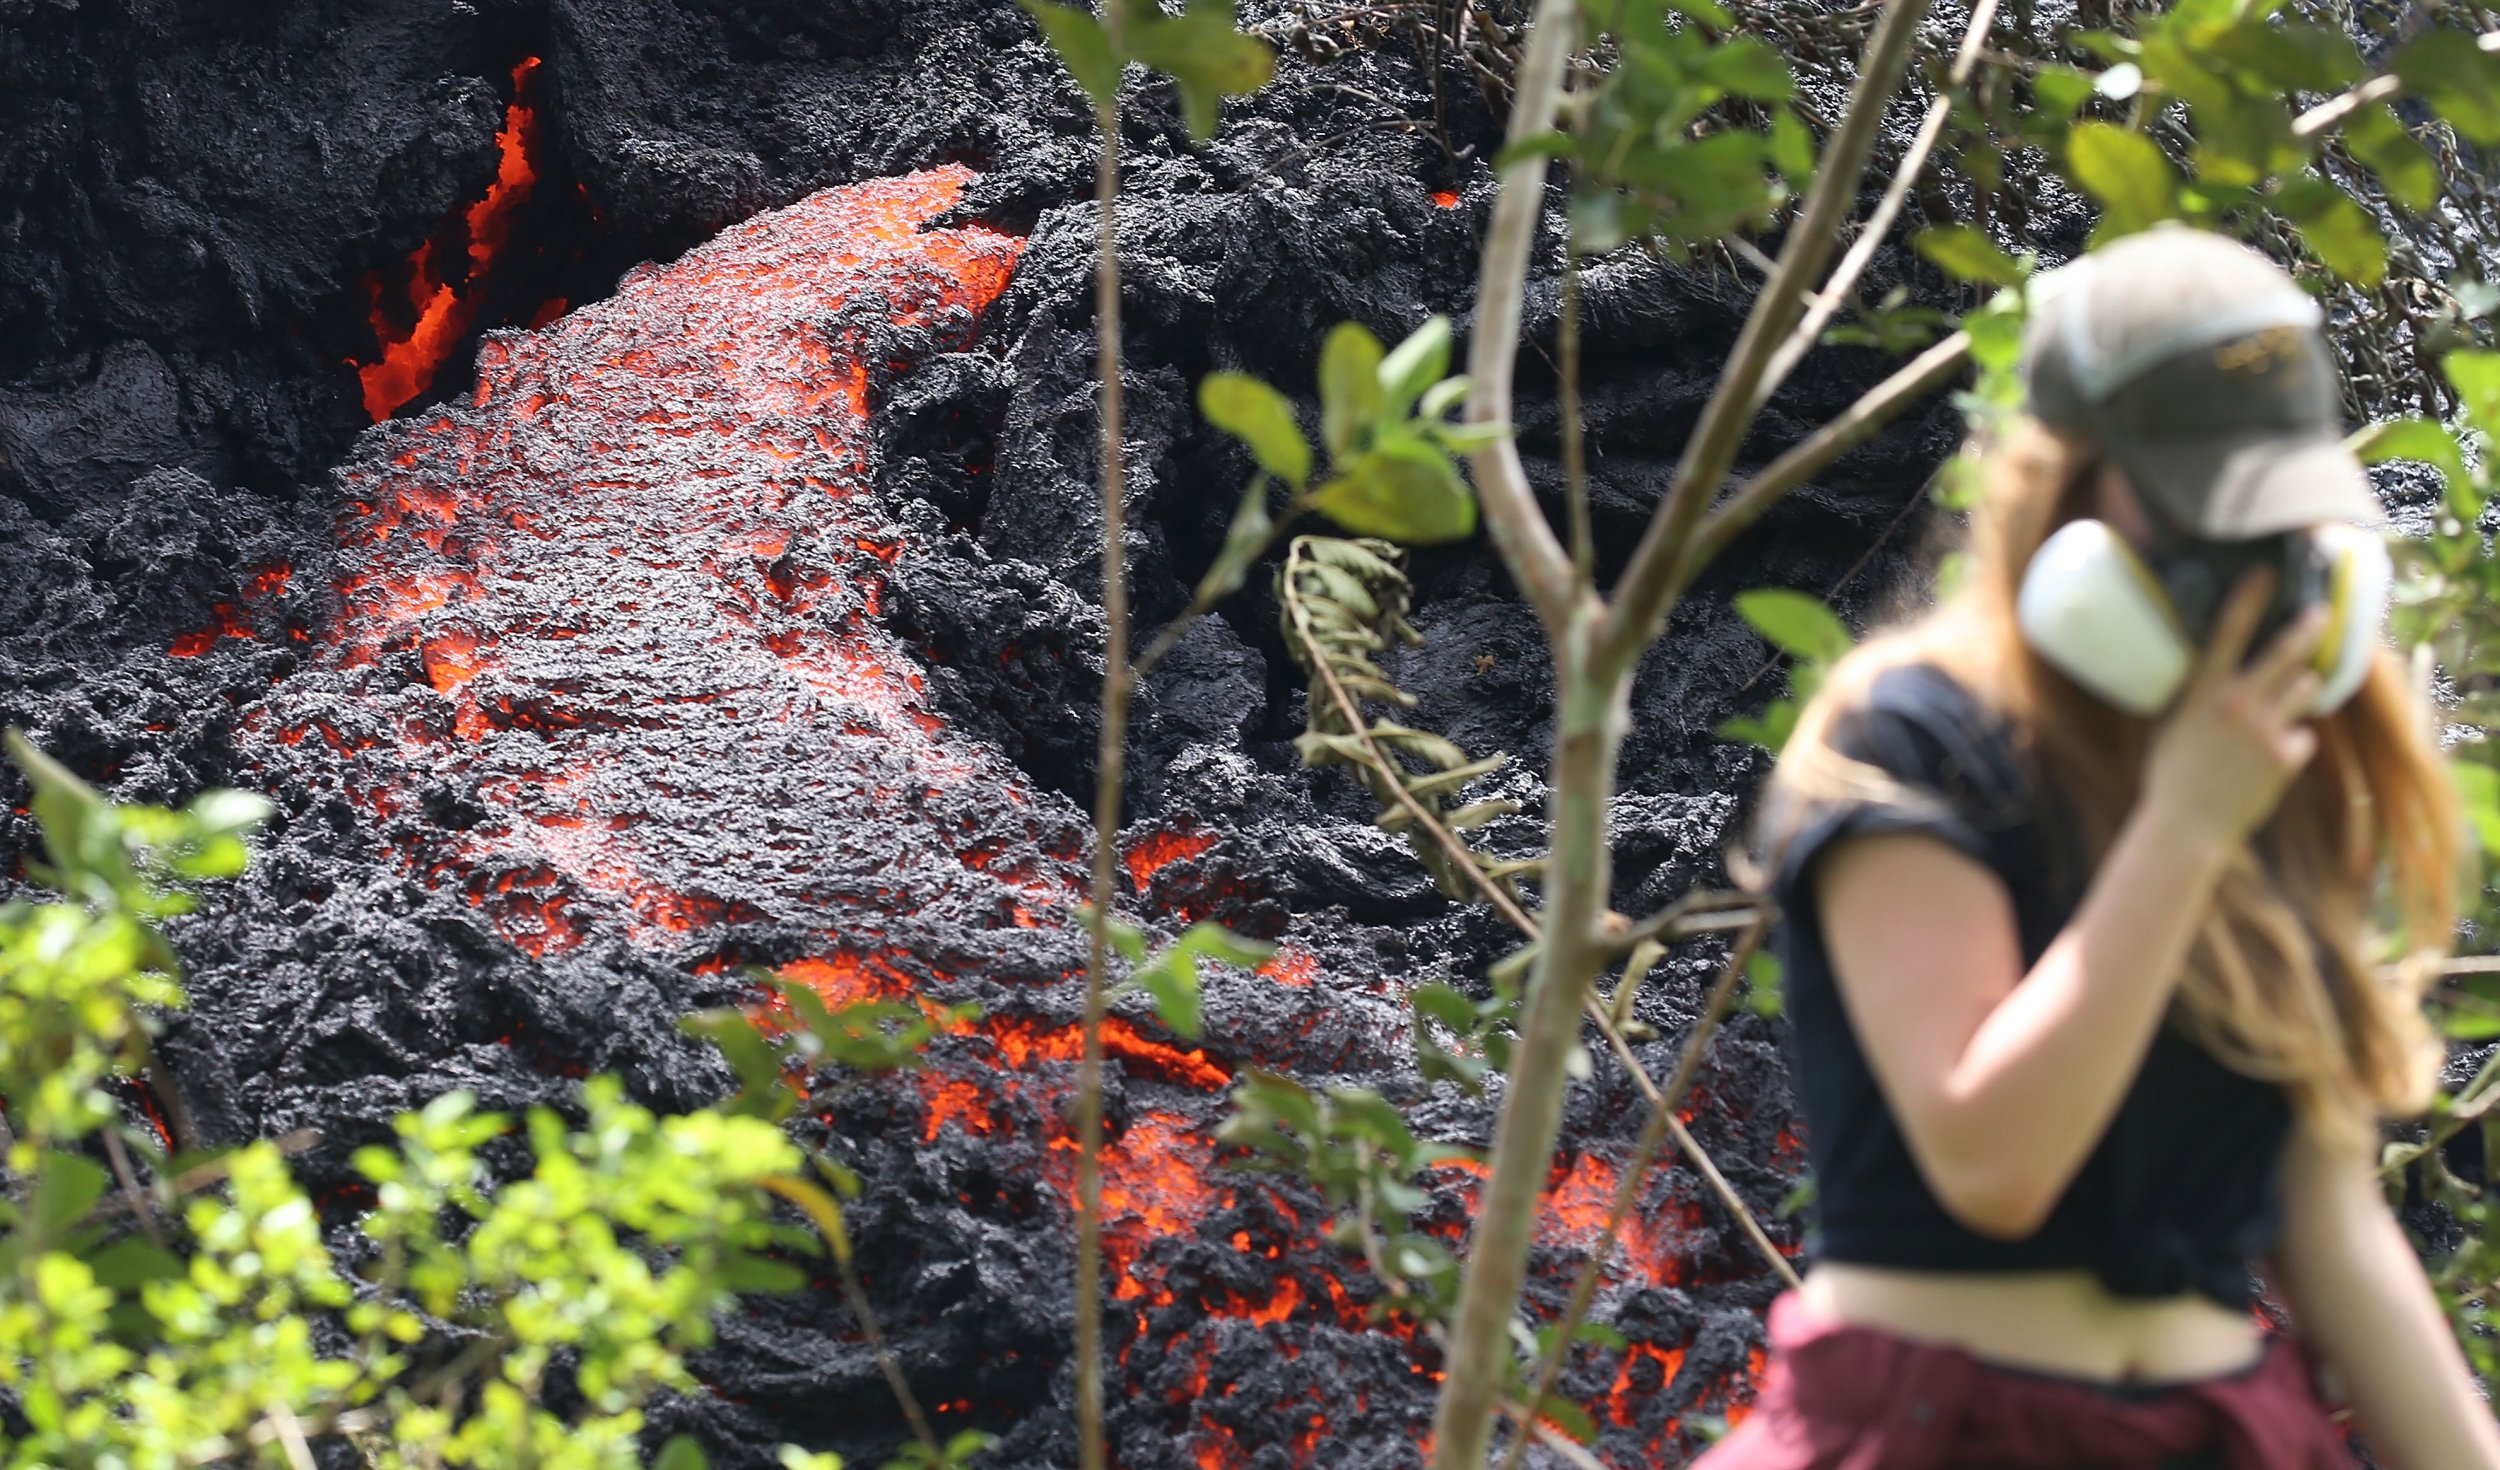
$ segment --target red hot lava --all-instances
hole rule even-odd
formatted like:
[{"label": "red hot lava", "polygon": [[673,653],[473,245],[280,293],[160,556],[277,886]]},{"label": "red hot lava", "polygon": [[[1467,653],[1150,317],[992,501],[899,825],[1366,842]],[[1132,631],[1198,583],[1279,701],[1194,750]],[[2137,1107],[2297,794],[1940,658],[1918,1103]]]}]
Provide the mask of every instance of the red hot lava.
[{"label": "red hot lava", "polygon": [[[1022,242],[986,227],[922,228],[956,201],[970,173],[952,166],[828,191],[748,222],[539,330],[490,337],[466,399],[374,430],[338,477],[344,501],[335,609],[301,669],[240,720],[245,748],[326,747],[343,793],[414,876],[463,898],[514,945],[544,958],[615,936],[693,965],[718,952],[723,925],[750,923],[819,936],[816,956],[784,968],[834,1001],[917,998],[945,978],[930,923],[939,915],[953,944],[1065,933],[1084,885],[1082,818],[988,744],[954,731],[931,707],[920,668],[879,619],[888,577],[910,545],[870,496],[869,368],[962,343],[1014,270]],[[1410,1329],[1370,1327],[1318,1227],[1267,1195],[1278,1229],[1225,1231],[1266,1261],[1258,1288],[1175,1285],[1170,1251],[1264,1188],[1221,1166],[1207,1128],[1234,1076],[1230,1062],[1115,1019],[1104,1039],[1130,1100],[1104,1156],[1105,1230],[1113,1294],[1132,1318],[1122,1363],[1185,1411],[1201,1465],[1246,1466],[1278,1420],[1236,1396],[1241,1334],[1360,1331],[1394,1358],[1394,1378],[1432,1376]],[[1078,1049],[1073,1028],[1005,1015],[940,1038],[922,1074],[921,1144],[1010,1127],[1040,1128],[1050,1186],[1071,1196],[1073,1141],[1058,1120]],[[1269,987],[1288,1022],[1279,1037],[1227,1037],[1239,1052],[1287,1054],[1318,1018],[1358,1015],[1389,1034],[1399,1010],[1380,978],[1332,978],[1308,949],[1289,946],[1258,973],[1213,972],[1207,984]],[[1290,1412],[1291,1464],[1308,1464],[1323,1429],[1367,1412],[1362,1391],[1313,1361]],[[1584,1155],[1556,1175],[1547,1239],[1584,1248],[1612,1184],[1612,1166]],[[473,268],[491,254],[498,203],[528,188],[529,110],[515,100],[505,176],[469,215]],[[1689,1220],[1644,1220],[1627,1241],[1627,1274],[1661,1284],[1678,1281]],[[1161,866],[1206,853],[1213,833],[1150,833],[1130,844],[1125,863],[1141,891]],[[1653,1386],[1636,1353],[1625,1359],[1613,1400]],[[227,607],[201,649],[251,627]],[[914,344],[898,349],[861,323],[882,323]]]},{"label": "red hot lava", "polygon": [[496,138],[499,170],[487,193],[416,250],[405,265],[406,281],[386,284],[384,272],[370,272],[365,281],[379,352],[374,362],[356,364],[368,415],[378,422],[430,388],[443,367],[476,327],[487,276],[499,252],[509,243],[515,218],[538,180],[544,131],[532,99],[540,58],[526,57],[511,73],[513,97]]}]

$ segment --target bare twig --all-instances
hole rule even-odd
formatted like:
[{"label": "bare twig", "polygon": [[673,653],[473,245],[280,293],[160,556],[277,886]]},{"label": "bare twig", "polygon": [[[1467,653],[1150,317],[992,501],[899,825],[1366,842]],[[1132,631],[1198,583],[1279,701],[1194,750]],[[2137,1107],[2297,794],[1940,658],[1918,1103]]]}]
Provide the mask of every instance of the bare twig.
[{"label": "bare twig", "polygon": [[[2312,138],[2339,125],[2352,115],[2373,103],[2388,100],[2402,92],[2404,84],[2393,73],[2370,78],[2301,114],[2292,125],[2293,136],[2302,139]],[[2475,36],[2476,47],[2487,53],[2500,53],[2500,31],[2488,31]]]},{"label": "bare twig", "polygon": [[1760,912],[1758,899],[1739,891],[1699,890],[1684,895],[1661,911],[1608,933],[1615,954],[1627,953],[1645,943],[1658,942],[1705,932],[1747,928],[1756,923]]},{"label": "bare twig", "polygon": [[[1203,581],[1194,591],[1192,601],[1171,623],[1161,630],[1132,666],[1131,681],[1140,680],[1165,657],[1196,622],[1212,611],[1229,591],[1219,595],[1209,595],[1211,590]],[[1300,505],[1299,500],[1272,523],[1256,551],[1246,559],[1245,565],[1254,564],[1282,538],[1298,514]]]},{"label": "bare twig", "polygon": [[[1117,232],[1120,137],[1116,96],[1096,106],[1098,135],[1096,304],[1101,406],[1102,575],[1107,637],[1098,742],[1082,1049],[1074,1119],[1078,1136],[1075,1335],[1080,1470],[1105,1470],[1101,1350],[1101,1178],[1103,1051],[1109,926],[1112,920],[1130,683],[1127,592],[1124,562],[1123,398]],[[1113,55],[1119,54],[1122,8],[1106,4],[1102,19]]]},{"label": "bare twig", "polygon": [[915,1439],[927,1451],[933,1465],[943,1463],[943,1446],[907,1381],[899,1361],[885,1337],[868,1300],[850,1252],[846,1249],[835,1251],[837,1267],[848,1302],[893,1394],[902,1408]]},{"label": "bare twig", "polygon": [[[1802,1285],[1796,1273],[1708,1155],[1671,1110],[1681,1102],[1682,1087],[1672,1093],[1656,1085],[1604,1008],[1591,997],[1588,1009],[1593,1020],[1654,1111],[1665,1109],[1668,1128],[1683,1152],[1748,1237],[1758,1254],[1789,1287]],[[1761,927],[1758,919],[1743,949],[1749,954]]]},{"label": "bare twig", "polygon": [[1670,584],[1677,590],[1687,586],[1738,535],[1791,490],[1930,393],[1961,369],[1970,352],[1969,334],[1958,331],[1934,344],[1737,488],[1695,531]]},{"label": "bare twig", "polygon": [[1585,594],[1594,588],[1594,554],[1579,383],[1581,314],[1583,297],[1580,262],[1576,253],[1567,250],[1557,345],[1561,448],[1566,484],[1570,546],[1575,594]]},{"label": "bare twig", "polygon": [[1945,85],[1931,101],[1909,146],[1894,171],[1883,195],[1822,290],[1809,301],[1807,310],[1773,356],[1754,395],[1753,411],[1758,412],[1805,354],[1819,341],[1826,325],[1851,293],[1891,227],[1949,118],[1954,94],[1967,83],[1997,9],[1997,0],[1977,0]]},{"label": "bare twig", "polygon": [[265,1417],[286,1455],[291,1470],[318,1470],[301,1423],[285,1404],[271,1406]]},{"label": "bare twig", "polygon": [[1928,0],[1888,0],[1863,62],[1848,112],[1818,161],[1814,182],[1798,219],[1791,225],[1772,276],[1755,301],[1710,400],[1686,445],[1665,502],[1652,518],[1620,583],[1601,637],[1600,668],[1609,672],[1628,668],[1654,638],[1680,588],[1676,574],[1685,561],[1689,534],[1715,496],[1754,417],[1755,391],[1776,349],[1805,307],[1806,289],[1834,253],[1841,219],[1855,200],[1886,105],[1895,92]]},{"label": "bare twig", "polygon": [[126,1148],[115,1127],[107,1127],[103,1132],[105,1149],[125,1205],[135,1217],[150,1243],[161,1250],[168,1248],[168,1243],[160,1227],[154,1207],[137,1178]]},{"label": "bare twig", "polygon": [[[178,1198],[213,1186],[223,1181],[230,1171],[230,1164],[223,1155],[203,1162],[174,1176],[169,1185],[170,1192]],[[308,1151],[319,1143],[323,1136],[318,1129],[296,1129],[268,1142],[285,1156],[292,1157]],[[99,1212],[108,1214],[133,1208],[127,1200],[116,1199],[99,1206]]]},{"label": "bare twig", "polygon": [[[1468,421],[1482,424],[1509,424],[1513,413],[1513,383],[1527,266],[1544,200],[1547,160],[1542,150],[1525,149],[1502,171],[1500,191],[1486,239],[1479,278],[1476,321],[1470,336]],[[1552,636],[1566,624],[1575,598],[1570,560],[1535,501],[1515,441],[1507,433],[1469,456],[1487,528],[1508,569]],[[1564,65],[1576,31],[1575,0],[1540,0],[1518,76],[1507,138],[1513,145],[1549,131],[1559,97]]]},{"label": "bare twig", "polygon": [[1608,1470],[1607,1466],[1586,1448],[1535,1416],[1527,1407],[1506,1398],[1500,1404],[1501,1412],[1517,1428],[1525,1428],[1528,1434],[1514,1439],[1514,1444],[1525,1446],[1528,1435],[1553,1451],[1575,1470]]},{"label": "bare twig", "polygon": [[1405,772],[1376,742],[1357,702],[1336,677],[1299,601],[1288,601],[1295,633],[1304,646],[1306,661],[1375,770],[1397,806],[1439,846],[1454,867],[1466,876],[1503,919],[1533,940],[1540,936],[1538,925],[1521,907],[1515,894],[1481,867],[1474,852],[1407,789]]}]

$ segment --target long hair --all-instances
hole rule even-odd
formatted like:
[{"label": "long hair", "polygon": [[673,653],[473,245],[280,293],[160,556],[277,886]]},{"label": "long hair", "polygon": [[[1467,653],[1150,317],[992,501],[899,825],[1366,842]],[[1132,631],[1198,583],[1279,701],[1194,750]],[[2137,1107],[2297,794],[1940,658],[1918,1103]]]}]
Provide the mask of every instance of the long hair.
[{"label": "long hair", "polygon": [[[2452,940],[2460,876],[2459,802],[2433,738],[2429,713],[2392,650],[2380,648],[2357,695],[2317,723],[2318,750],[2265,824],[2229,862],[2199,927],[2172,1005],[2172,1019],[2231,1069],[2285,1086],[2300,1114],[2346,1138],[2362,1136],[2380,1116],[2416,1112],[2427,1103],[2440,1059],[2420,1002]],[[2015,598],[2034,551],[2060,526],[2090,512],[2101,460],[2090,444],[2023,419],[1992,446],[1957,585],[1935,608],[1853,650],[1802,712],[1771,779],[1760,846],[1775,855],[1807,811],[1829,801],[1905,797],[1879,770],[1841,755],[1830,742],[1835,722],[1887,667],[1934,664],[2004,719],[2073,822],[2081,853],[2096,867],[2137,797],[2152,724],[2107,704],[2040,659],[2018,631]]]}]

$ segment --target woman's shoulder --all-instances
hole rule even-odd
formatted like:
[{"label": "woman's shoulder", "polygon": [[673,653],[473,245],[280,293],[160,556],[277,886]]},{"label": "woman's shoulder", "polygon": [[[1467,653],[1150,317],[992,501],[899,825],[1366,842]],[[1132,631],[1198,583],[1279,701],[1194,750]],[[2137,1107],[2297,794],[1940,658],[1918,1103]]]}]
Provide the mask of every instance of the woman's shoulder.
[{"label": "woman's shoulder", "polygon": [[1929,785],[1946,776],[1999,788],[2020,778],[2019,741],[2013,721],[1960,677],[1931,660],[1913,660],[1887,664],[1866,676],[1835,712],[1829,740],[1838,754]]}]

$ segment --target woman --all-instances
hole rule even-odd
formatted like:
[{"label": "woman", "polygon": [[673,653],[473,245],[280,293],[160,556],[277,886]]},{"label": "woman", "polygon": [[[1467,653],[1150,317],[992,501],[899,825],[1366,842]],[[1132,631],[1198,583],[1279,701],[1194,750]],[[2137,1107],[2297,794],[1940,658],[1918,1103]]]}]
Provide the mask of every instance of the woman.
[{"label": "woman", "polygon": [[[2450,940],[2458,869],[2457,807],[2419,703],[2378,634],[2385,554],[2347,524],[2377,519],[2364,476],[2339,441],[2333,371],[2309,298],[2264,258],[2220,237],[2172,226],[2118,242],[2063,272],[2025,347],[2034,417],[1996,447],[1957,592],[1930,614],[1853,652],[1803,713],[1771,784],[1761,837],[1765,878],[1781,907],[1797,1078],[1819,1190],[1814,1269],[1772,1312],[1771,1368],[1757,1412],[1700,1463],[1709,1470],[2326,1469],[2355,1463],[2312,1383],[2313,1362],[2340,1387],[2366,1440],[2389,1470],[2500,1470],[2500,1437],[2375,1178],[2377,1119],[2424,1105],[2440,1058],[2419,1011],[2421,979]],[[2250,1273],[2289,1309],[2297,1344],[2261,1330]],[[2404,962],[2389,979],[2372,915],[2399,918]]]}]

